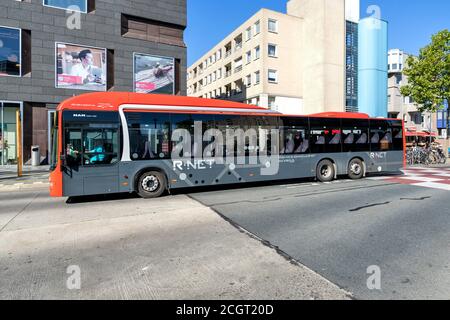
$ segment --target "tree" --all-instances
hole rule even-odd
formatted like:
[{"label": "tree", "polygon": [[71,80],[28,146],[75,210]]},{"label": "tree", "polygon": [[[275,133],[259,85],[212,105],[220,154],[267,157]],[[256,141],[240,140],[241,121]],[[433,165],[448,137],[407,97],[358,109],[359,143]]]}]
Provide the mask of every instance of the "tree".
[{"label": "tree", "polygon": [[[407,59],[404,73],[408,78],[408,84],[401,88],[402,95],[412,97],[414,101],[418,104],[418,110],[421,112],[427,111],[433,113],[444,108],[444,101],[447,100],[450,104],[450,31],[446,29],[432,36],[431,44],[421,49],[418,57],[411,56]],[[447,112],[447,129],[449,125],[450,112]],[[446,131],[450,134],[449,130]]]}]

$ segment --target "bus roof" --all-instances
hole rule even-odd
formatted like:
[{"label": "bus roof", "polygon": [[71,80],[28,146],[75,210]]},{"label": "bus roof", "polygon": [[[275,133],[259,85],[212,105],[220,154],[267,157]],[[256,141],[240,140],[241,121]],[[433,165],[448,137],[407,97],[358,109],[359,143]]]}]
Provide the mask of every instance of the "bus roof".
[{"label": "bus roof", "polygon": [[119,92],[104,92],[100,93],[92,93],[84,94],[65,100],[58,106],[58,110],[78,110],[97,111],[101,110],[118,111],[120,106],[125,104],[140,105],[176,106],[181,107],[223,108],[232,109],[261,110],[265,110],[269,113],[273,113],[274,111],[257,106],[229,101],[208,99],[192,97],[168,95]]},{"label": "bus roof", "polygon": [[[118,111],[121,105],[148,106],[167,106],[169,111],[173,107],[178,107],[178,112],[184,107],[191,107],[185,110],[191,110],[198,107],[200,112],[206,112],[219,109],[223,109],[225,114],[229,112],[251,114],[253,110],[257,114],[276,115],[281,115],[289,117],[303,117],[330,118],[357,119],[370,119],[369,115],[363,113],[329,112],[306,115],[288,115],[282,114],[276,111],[253,105],[229,101],[222,100],[170,95],[121,92],[94,92],[75,96],[66,100],[59,104],[57,110],[111,111]],[[381,119],[384,120],[398,120],[396,119]]]}]

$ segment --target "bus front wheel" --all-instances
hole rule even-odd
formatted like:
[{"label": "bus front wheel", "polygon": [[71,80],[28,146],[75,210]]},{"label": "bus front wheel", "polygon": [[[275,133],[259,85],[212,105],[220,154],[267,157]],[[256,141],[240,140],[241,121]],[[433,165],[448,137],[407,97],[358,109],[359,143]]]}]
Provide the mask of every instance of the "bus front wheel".
[{"label": "bus front wheel", "polygon": [[356,158],[350,161],[348,168],[348,175],[350,179],[357,180],[362,178],[364,174],[364,167],[363,163],[360,159]]},{"label": "bus front wheel", "polygon": [[335,169],[333,163],[329,160],[323,160],[319,162],[319,163],[316,170],[316,176],[319,181],[324,182],[330,182],[334,179],[335,175]]},{"label": "bus front wheel", "polygon": [[139,195],[143,198],[157,198],[163,194],[167,187],[167,182],[165,177],[163,173],[156,171],[150,171],[142,174],[139,179],[137,189]]}]

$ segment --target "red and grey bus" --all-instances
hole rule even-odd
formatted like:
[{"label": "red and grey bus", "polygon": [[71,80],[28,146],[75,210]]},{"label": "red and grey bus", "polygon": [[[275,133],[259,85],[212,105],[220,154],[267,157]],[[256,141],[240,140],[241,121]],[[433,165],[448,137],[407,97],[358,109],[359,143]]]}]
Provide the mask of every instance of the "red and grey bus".
[{"label": "red and grey bus", "polygon": [[153,198],[173,189],[201,186],[242,184],[252,182],[277,181],[314,177],[323,182],[330,181],[344,175],[354,179],[359,179],[371,173],[397,172],[405,166],[405,135],[403,121],[395,119],[375,119],[361,113],[325,113],[306,116],[290,116],[256,106],[226,101],[188,97],[114,92],[86,94],[71,98],[61,103],[57,109],[53,140],[52,160],[50,179],[50,196],[76,196],[115,193],[135,192],[146,198]]}]

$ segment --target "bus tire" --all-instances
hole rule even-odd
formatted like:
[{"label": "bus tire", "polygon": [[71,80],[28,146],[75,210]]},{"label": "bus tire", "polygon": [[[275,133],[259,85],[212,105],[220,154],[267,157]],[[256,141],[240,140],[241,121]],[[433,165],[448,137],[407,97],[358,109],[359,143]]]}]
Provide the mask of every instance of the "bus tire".
[{"label": "bus tire", "polygon": [[363,161],[357,158],[353,158],[349,163],[348,168],[348,175],[350,179],[356,180],[361,179],[364,175],[364,166]]},{"label": "bus tire", "polygon": [[317,179],[321,182],[330,182],[334,179],[335,175],[335,168],[333,162],[329,160],[325,159],[325,160],[320,161],[316,169],[316,175]]},{"label": "bus tire", "polygon": [[162,195],[166,191],[167,187],[167,181],[165,176],[163,173],[156,171],[149,171],[145,172],[139,177],[137,189],[139,195],[143,198],[147,199],[152,198],[156,198]]}]

